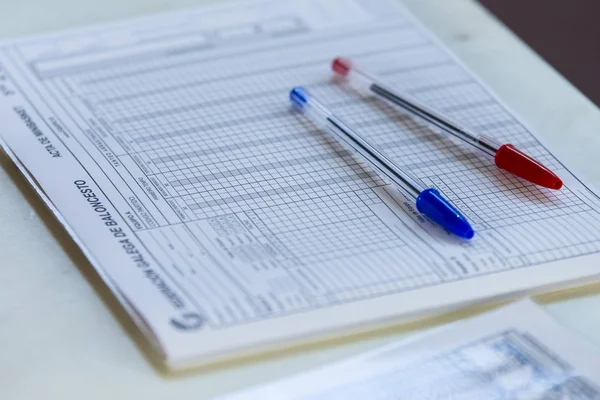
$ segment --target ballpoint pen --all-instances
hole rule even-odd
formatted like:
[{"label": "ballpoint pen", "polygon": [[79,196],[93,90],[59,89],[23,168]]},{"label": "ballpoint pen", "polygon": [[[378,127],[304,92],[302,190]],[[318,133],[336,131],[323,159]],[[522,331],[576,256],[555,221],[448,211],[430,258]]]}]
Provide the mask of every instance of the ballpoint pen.
[{"label": "ballpoint pen", "polygon": [[332,69],[338,74],[345,77],[352,86],[360,90],[369,92],[390,102],[434,125],[457,138],[477,148],[493,158],[497,167],[508,171],[535,184],[557,190],[562,187],[562,180],[538,161],[519,150],[511,144],[501,144],[486,136],[472,132],[408,95],[400,92],[358,68],[348,59],[337,57],[332,64]]},{"label": "ballpoint pen", "polygon": [[417,210],[447,230],[463,238],[470,239],[474,236],[474,231],[464,216],[434,188],[428,188],[421,182],[403,171],[376,148],[335,116],[321,103],[300,87],[296,87],[290,93],[290,101],[317,125],[324,129],[335,139],[343,144],[351,151],[361,156],[377,171],[387,178],[408,197],[415,201]]}]

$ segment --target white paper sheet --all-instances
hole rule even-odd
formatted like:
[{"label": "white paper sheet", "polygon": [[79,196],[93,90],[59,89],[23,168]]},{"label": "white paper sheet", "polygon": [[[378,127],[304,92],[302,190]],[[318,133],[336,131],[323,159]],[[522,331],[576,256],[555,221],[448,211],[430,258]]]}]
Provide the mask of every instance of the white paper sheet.
[{"label": "white paper sheet", "polygon": [[348,360],[284,380],[222,398],[221,400],[405,400],[501,400],[600,400],[600,351],[560,325],[533,302],[526,300],[425,335],[421,338],[391,345]]},{"label": "white paper sheet", "polygon": [[[483,300],[579,283],[600,273],[600,199],[547,151],[530,132],[393,0],[259,0],[176,13],[9,42],[0,47],[0,132],[5,148],[42,193],[90,259],[173,368],[374,327]],[[539,188],[497,169],[490,160],[442,137],[390,107],[364,100],[331,79],[330,60],[337,55],[349,56],[439,110],[481,132],[515,144],[556,171],[567,185],[558,193]],[[298,84],[306,86],[369,139],[385,148],[396,162],[442,192],[469,217],[478,235],[469,243],[457,240],[422,218],[414,208],[370,170],[289,109],[288,91]]]}]

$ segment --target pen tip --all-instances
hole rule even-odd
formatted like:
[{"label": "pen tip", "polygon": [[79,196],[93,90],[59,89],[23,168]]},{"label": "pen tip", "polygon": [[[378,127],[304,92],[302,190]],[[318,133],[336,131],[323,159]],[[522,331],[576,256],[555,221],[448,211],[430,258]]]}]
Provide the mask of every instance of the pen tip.
[{"label": "pen tip", "polygon": [[352,67],[352,65],[351,61],[345,58],[341,57],[336,57],[333,61],[331,66],[333,71],[338,74],[343,76],[347,76]]},{"label": "pen tip", "polygon": [[562,180],[549,169],[536,160],[516,148],[510,144],[505,144],[500,147],[496,153],[495,158],[495,164],[500,168],[510,172],[537,185],[556,190],[560,189],[563,185]]}]

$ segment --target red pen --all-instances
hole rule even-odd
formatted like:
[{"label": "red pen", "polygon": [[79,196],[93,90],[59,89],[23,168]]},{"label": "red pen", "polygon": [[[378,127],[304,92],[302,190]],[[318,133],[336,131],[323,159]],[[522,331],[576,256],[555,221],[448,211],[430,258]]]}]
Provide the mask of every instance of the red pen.
[{"label": "red pen", "polygon": [[332,69],[338,74],[346,78],[350,84],[359,89],[366,90],[394,104],[451,134],[457,138],[481,150],[493,158],[497,167],[510,172],[537,185],[557,190],[561,188],[563,184],[560,178],[538,161],[519,150],[511,144],[501,144],[484,135],[477,134],[465,128],[460,127],[456,123],[441,115],[427,106],[407,95],[399,93],[353,65],[351,61],[344,58],[336,58],[332,64]]}]

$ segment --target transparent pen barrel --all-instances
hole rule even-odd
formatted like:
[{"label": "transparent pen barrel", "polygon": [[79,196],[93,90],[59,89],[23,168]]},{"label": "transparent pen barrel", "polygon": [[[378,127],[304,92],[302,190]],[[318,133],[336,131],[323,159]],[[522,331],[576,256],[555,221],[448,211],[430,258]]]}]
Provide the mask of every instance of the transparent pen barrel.
[{"label": "transparent pen barrel", "polygon": [[351,69],[346,76],[346,81],[351,87],[359,92],[364,95],[371,94],[371,85],[375,84],[375,79],[362,71],[357,69]]},{"label": "transparent pen barrel", "polygon": [[306,99],[306,103],[302,105],[301,110],[305,116],[309,118],[314,124],[324,129],[328,129],[330,126],[327,119],[333,116],[333,114],[318,102],[311,98]]},{"label": "transparent pen barrel", "polygon": [[476,135],[477,139],[477,143],[475,144],[478,148],[487,153],[494,156],[498,150],[502,145],[502,144],[491,138],[485,135],[478,134],[480,135]]},{"label": "transparent pen barrel", "polygon": [[426,187],[423,182],[405,173],[398,167],[386,156],[379,151],[367,141],[360,136],[317,102],[310,99],[303,110],[308,117],[323,128],[345,147],[345,149],[354,154],[357,154],[379,173],[391,181],[408,196],[415,200]]},{"label": "transparent pen barrel", "polygon": [[416,199],[419,195],[426,187],[421,181],[407,174],[403,171],[386,156],[362,137],[336,117],[328,108],[312,97],[301,88],[295,88],[291,93],[291,100],[305,116],[309,118],[313,123],[322,128],[327,132],[337,141],[343,145],[349,152],[359,155],[378,172],[392,182],[410,198]]},{"label": "transparent pen barrel", "polygon": [[326,124],[327,131],[331,134],[350,152],[358,155],[364,160],[376,171],[382,176],[389,180],[408,197],[415,200],[426,187],[423,182],[403,172],[387,157],[375,149],[367,142],[361,141],[361,137],[348,137],[346,127],[333,117],[329,119]]},{"label": "transparent pen barrel", "polygon": [[496,152],[501,145],[490,137],[472,132],[468,129],[462,128],[460,124],[448,117],[441,114],[436,110],[422,103],[413,97],[404,93],[400,94],[396,93],[392,88],[384,84],[378,83],[374,83],[368,88],[371,92],[379,96],[389,102],[400,107],[409,112],[421,118],[428,123],[440,129],[444,132],[450,134],[454,137],[475,147],[489,155],[494,156]]}]

